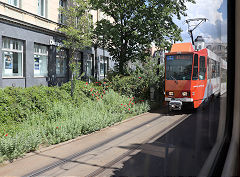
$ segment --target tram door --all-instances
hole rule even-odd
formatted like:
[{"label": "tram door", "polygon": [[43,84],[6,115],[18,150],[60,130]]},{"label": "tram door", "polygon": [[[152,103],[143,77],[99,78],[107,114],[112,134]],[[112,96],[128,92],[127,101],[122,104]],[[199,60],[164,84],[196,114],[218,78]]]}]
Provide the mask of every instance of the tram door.
[{"label": "tram door", "polygon": [[199,104],[198,102],[199,98],[198,89],[198,54],[196,54],[194,55],[193,66],[192,81],[192,86],[191,84],[192,89],[190,90],[192,90],[192,94],[194,102],[194,108],[197,108]]},{"label": "tram door", "polygon": [[200,104],[202,103],[204,97],[205,91],[205,89],[207,85],[207,77],[206,73],[207,75],[206,68],[206,58],[208,57],[204,56],[200,56],[199,59],[199,88],[198,86],[200,98],[201,99]]},{"label": "tram door", "polygon": [[193,66],[192,83],[192,93],[194,101],[194,108],[195,108],[199,107],[202,102],[204,96],[204,92],[205,90],[207,77],[206,76],[206,57],[204,56],[200,56],[197,54],[195,54],[194,57]]}]

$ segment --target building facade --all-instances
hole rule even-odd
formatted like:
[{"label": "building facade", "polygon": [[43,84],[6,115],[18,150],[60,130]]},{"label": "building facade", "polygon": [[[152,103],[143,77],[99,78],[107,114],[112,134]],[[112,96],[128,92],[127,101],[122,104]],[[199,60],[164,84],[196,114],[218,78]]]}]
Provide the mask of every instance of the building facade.
[{"label": "building facade", "polygon": [[207,48],[212,51],[220,57],[226,61],[227,61],[227,43],[206,43],[206,48]]},{"label": "building facade", "polygon": [[[14,86],[17,87],[28,87],[36,85],[54,85],[61,84],[68,81],[70,77],[68,62],[69,55],[67,49],[59,49],[59,46],[64,38],[64,35],[58,32],[58,27],[61,22],[63,17],[59,12],[59,6],[66,6],[66,0],[33,0],[29,1],[25,0],[0,0],[0,83],[0,87]],[[81,62],[82,66],[81,71],[86,73],[86,79],[95,76],[99,79],[103,79],[106,74],[107,69],[110,69],[114,65],[108,52],[105,50],[98,48],[96,49],[92,48],[80,52],[77,59]],[[99,13],[92,11],[94,20]]]}]

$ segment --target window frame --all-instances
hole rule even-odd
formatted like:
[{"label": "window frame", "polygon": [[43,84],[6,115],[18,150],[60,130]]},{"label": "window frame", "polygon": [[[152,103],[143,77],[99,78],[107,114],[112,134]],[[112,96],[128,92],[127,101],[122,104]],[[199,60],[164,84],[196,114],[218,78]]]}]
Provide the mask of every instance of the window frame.
[{"label": "window frame", "polygon": [[[100,76],[104,76],[105,75],[106,77],[107,65],[107,59],[106,61],[107,57],[105,56],[100,55],[100,60],[99,64],[100,62],[100,66],[99,70]],[[103,69],[104,67],[103,71],[103,74],[101,74],[101,64],[103,64]],[[104,59],[105,57],[105,61]]]},{"label": "window frame", "polygon": [[[59,9],[61,7],[65,9],[67,8],[67,0],[59,0]],[[65,20],[65,16],[60,12],[62,11],[59,11],[59,15],[58,20],[60,24],[64,24]]]},{"label": "window frame", "polygon": [[[47,18],[47,7],[48,1],[46,0],[37,0],[37,14],[42,17]],[[43,1],[43,5],[42,3]]]},{"label": "window frame", "polygon": [[[94,63],[94,58],[93,54],[89,53],[87,54],[86,67],[86,76],[91,77],[89,76],[93,76],[93,63],[94,65],[93,61]],[[88,62],[91,63],[90,72],[88,72]]]},{"label": "window frame", "polygon": [[[66,49],[62,49],[64,48],[60,49],[58,52],[58,49],[56,49],[56,77],[61,78],[62,77],[66,77],[67,73],[67,53]],[[65,67],[65,70],[64,69],[62,70],[66,72],[60,73],[58,75],[57,70],[57,62],[58,58],[64,59],[63,60],[64,64],[63,62],[63,67]],[[61,51],[63,51],[64,55],[63,56],[61,55],[60,57],[59,52]],[[64,65],[65,62],[65,66]]]},{"label": "window frame", "polygon": [[[47,46],[43,44],[34,43],[34,56],[33,54],[34,64],[33,68],[34,70],[34,78],[44,77],[44,78],[48,77],[48,56],[49,58],[48,46]],[[46,76],[44,75],[36,75],[35,72],[35,55],[44,56],[46,56],[47,62],[46,60],[46,65],[47,71]],[[36,50],[35,46],[42,46],[46,47],[46,53],[44,53],[40,52],[40,49],[39,47],[38,50],[39,50],[37,53]],[[39,71],[40,69],[40,61],[39,63]]]},{"label": "window frame", "polygon": [[[24,57],[23,59],[24,55],[23,56],[24,52],[24,41],[17,39],[15,39],[3,36],[2,39],[2,57],[4,54],[4,52],[10,52],[17,53],[21,53],[21,75],[19,76],[5,76],[3,73],[4,69],[3,68],[5,65],[3,64],[2,66],[2,78],[22,78],[24,77],[24,73],[22,72],[24,72],[23,68],[24,70],[23,64],[24,66]],[[21,48],[22,49],[14,49],[13,44],[14,46],[13,41],[22,43]],[[9,40],[9,48],[5,48],[4,41],[4,39]],[[3,61],[1,62],[3,63]]]},{"label": "window frame", "polygon": [[[16,7],[20,8],[21,2],[21,0],[14,0],[8,0],[8,4],[13,6]],[[15,5],[15,1],[18,3]]]},{"label": "window frame", "polygon": [[[193,61],[192,77],[192,80],[198,80],[199,78],[199,63],[198,65],[199,61],[199,55],[198,54],[194,54]],[[194,75],[195,71],[197,71],[196,73],[196,77],[195,74]],[[197,61],[195,57],[195,56],[197,56]]]},{"label": "window frame", "polygon": [[[239,176],[240,172],[239,162],[239,131],[240,133],[239,124],[239,116],[240,110],[236,108],[240,107],[238,101],[240,97],[239,80],[236,80],[240,75],[239,69],[240,63],[237,57],[239,52],[240,47],[236,41],[236,34],[240,36],[239,30],[235,30],[240,29],[240,23],[239,23],[240,13],[239,14],[240,5],[239,1],[233,0],[228,0],[227,9],[227,44],[228,48],[227,53],[227,58],[229,59],[227,65],[227,93],[226,110],[226,114],[221,116],[225,118],[225,122],[221,127],[222,133],[213,147],[198,176]],[[236,29],[235,29],[235,23],[239,24],[238,25]],[[237,48],[234,46],[237,45]]]},{"label": "window frame", "polygon": [[[199,80],[204,80],[205,80],[206,76],[205,78],[206,74],[206,61],[205,63],[206,57],[204,56],[200,56],[199,59]],[[201,79],[200,77],[200,73],[203,72],[204,74],[203,78]],[[202,66],[203,62],[201,61],[204,61],[204,66]]]}]

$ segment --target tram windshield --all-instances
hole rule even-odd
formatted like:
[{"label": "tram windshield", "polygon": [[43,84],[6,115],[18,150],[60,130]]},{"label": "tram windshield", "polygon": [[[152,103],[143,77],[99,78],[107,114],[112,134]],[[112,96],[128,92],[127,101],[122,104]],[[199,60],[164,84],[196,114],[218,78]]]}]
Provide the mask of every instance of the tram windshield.
[{"label": "tram windshield", "polygon": [[167,55],[166,58],[166,80],[191,80],[192,66],[193,55],[191,54],[180,54],[176,55]]}]

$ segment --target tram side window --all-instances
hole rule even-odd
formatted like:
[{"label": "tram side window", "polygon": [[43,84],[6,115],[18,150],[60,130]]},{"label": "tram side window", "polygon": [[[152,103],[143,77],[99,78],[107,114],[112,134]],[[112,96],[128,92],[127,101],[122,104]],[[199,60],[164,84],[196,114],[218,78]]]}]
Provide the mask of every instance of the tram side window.
[{"label": "tram side window", "polygon": [[192,80],[198,80],[198,56],[196,53],[194,56],[194,60],[193,73]]},{"label": "tram side window", "polygon": [[219,72],[218,67],[218,62],[216,62],[216,77],[220,77],[218,75]]},{"label": "tram side window", "polygon": [[216,77],[220,77],[220,62],[218,62],[218,76]]},{"label": "tram side window", "polygon": [[204,56],[200,56],[200,62],[199,77],[200,80],[205,80],[206,67],[205,64],[205,57]]},{"label": "tram side window", "polygon": [[215,78],[215,65],[213,60],[211,60],[212,70],[212,77],[210,78]]},{"label": "tram side window", "polygon": [[207,58],[207,62],[208,74],[208,79],[212,78],[211,77],[211,62],[210,58]]},{"label": "tram side window", "polygon": [[217,68],[216,65],[216,61],[212,60],[212,78],[216,78],[216,71],[217,73],[216,68]]}]

